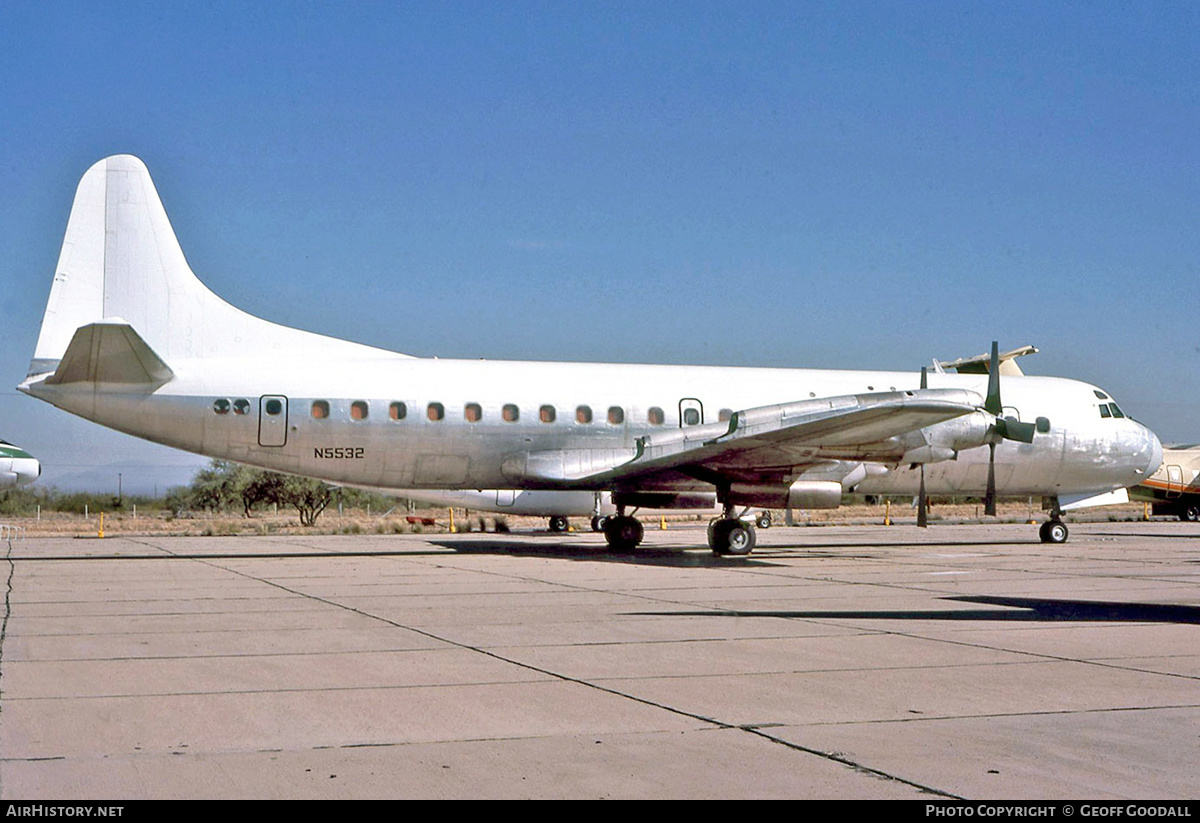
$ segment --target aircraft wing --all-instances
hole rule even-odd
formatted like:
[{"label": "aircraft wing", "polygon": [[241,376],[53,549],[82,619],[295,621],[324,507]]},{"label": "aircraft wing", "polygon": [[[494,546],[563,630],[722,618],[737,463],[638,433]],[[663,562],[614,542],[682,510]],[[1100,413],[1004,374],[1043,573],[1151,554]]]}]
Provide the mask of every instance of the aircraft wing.
[{"label": "aircraft wing", "polygon": [[525,480],[585,485],[634,483],[660,475],[682,475],[709,482],[716,477],[731,479],[794,474],[798,468],[836,459],[896,463],[916,444],[907,435],[925,427],[978,411],[983,399],[975,392],[951,389],[926,389],[840,396],[759,407],[734,413],[728,422],[666,430],[639,438],[634,449],[534,451],[510,458],[505,467],[510,474],[521,474]]}]

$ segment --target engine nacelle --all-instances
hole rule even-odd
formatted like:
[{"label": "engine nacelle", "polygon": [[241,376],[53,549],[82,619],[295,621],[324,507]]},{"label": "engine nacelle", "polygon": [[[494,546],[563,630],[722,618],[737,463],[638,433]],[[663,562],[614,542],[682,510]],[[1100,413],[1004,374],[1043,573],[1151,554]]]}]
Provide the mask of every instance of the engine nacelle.
[{"label": "engine nacelle", "polygon": [[679,492],[633,491],[631,492],[613,492],[613,505],[635,508],[688,510],[693,509],[713,509],[716,505],[716,493],[692,492]]},{"label": "engine nacelle", "polygon": [[730,486],[728,502],[734,505],[782,509],[828,509],[837,508],[840,504],[843,491],[842,484],[836,481],[814,480],[801,480],[792,483],[789,487],[735,483]]}]

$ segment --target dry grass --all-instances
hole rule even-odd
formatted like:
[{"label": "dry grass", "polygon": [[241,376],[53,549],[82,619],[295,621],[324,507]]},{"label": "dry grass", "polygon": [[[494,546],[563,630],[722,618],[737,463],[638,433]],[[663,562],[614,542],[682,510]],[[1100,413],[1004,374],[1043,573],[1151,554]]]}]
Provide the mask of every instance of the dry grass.
[{"label": "dry grass", "polygon": [[[371,514],[361,510],[326,510],[312,528],[301,527],[297,515],[260,513],[248,518],[229,513],[212,515],[200,513],[178,517],[168,513],[105,513],[103,521],[104,535],[183,536],[207,536],[291,534],[370,534],[449,533],[450,521],[448,509],[422,509],[413,515],[435,521],[432,525],[409,523],[407,513]],[[796,525],[883,525],[886,516],[894,523],[915,523],[916,509],[906,503],[847,505],[835,510],[794,511]],[[997,519],[985,518],[980,504],[934,505],[930,511],[930,523],[1011,522],[1043,521],[1047,515],[1035,504],[1002,502]],[[4,517],[3,524],[24,527],[26,536],[96,536],[102,528],[99,514],[81,515],[48,512],[40,517]],[[457,532],[547,531],[546,518],[499,515],[454,509],[454,525]],[[1068,521],[1143,520],[1144,509],[1140,503],[1086,510],[1068,515]],[[666,516],[667,523],[707,522],[714,514]],[[637,514],[648,525],[656,524],[661,516],[650,509]],[[571,520],[573,529],[589,530],[588,518],[578,517]],[[776,526],[784,525],[784,512],[772,512]]]}]

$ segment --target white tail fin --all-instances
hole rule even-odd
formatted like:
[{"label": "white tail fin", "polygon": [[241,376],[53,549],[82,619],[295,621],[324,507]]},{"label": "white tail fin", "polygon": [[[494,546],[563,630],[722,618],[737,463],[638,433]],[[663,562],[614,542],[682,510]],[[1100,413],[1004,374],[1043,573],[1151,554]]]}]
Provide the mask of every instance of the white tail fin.
[{"label": "white tail fin", "polygon": [[78,187],[29,376],[55,371],[77,330],[85,325],[118,318],[131,327],[157,356],[168,363],[181,359],[272,354],[339,356],[376,351],[368,347],[271,323],[232,307],[205,287],[189,268],[145,165],[136,157],[120,154],[100,161],[87,170]]}]

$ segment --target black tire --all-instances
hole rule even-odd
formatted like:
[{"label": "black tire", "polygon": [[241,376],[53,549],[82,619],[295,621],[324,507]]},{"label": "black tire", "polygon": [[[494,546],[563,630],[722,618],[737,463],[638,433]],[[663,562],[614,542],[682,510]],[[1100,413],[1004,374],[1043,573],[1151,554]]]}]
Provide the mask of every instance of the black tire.
[{"label": "black tire", "polygon": [[726,556],[741,556],[748,555],[753,549],[756,542],[756,534],[753,526],[738,519],[730,518],[714,520],[709,528],[709,541],[710,547],[715,554]]},{"label": "black tire", "polygon": [[1040,535],[1042,542],[1050,544],[1061,544],[1066,542],[1069,535],[1069,531],[1065,523],[1059,520],[1051,520],[1041,526]]},{"label": "black tire", "polygon": [[549,529],[553,532],[564,532],[568,530],[569,526],[569,522],[567,518],[562,516],[554,516],[549,519]]},{"label": "black tire", "polygon": [[593,532],[603,532],[605,523],[608,518],[605,516],[598,516],[600,515],[591,517],[591,528]]},{"label": "black tire", "polygon": [[1200,505],[1194,504],[1189,504],[1183,506],[1180,510],[1179,518],[1183,521],[1190,522],[1196,522],[1200,521]]},{"label": "black tire", "polygon": [[763,529],[769,529],[773,522],[771,513],[768,511],[764,511],[759,514],[756,520],[757,527]]},{"label": "black tire", "polygon": [[640,543],[644,536],[644,530],[641,523],[636,518],[628,516],[615,516],[604,519],[603,529],[609,549],[614,552],[625,553],[634,550]]}]

